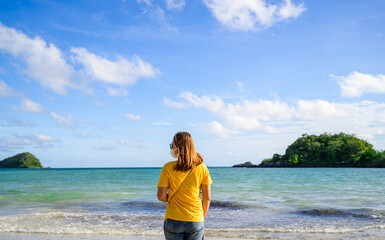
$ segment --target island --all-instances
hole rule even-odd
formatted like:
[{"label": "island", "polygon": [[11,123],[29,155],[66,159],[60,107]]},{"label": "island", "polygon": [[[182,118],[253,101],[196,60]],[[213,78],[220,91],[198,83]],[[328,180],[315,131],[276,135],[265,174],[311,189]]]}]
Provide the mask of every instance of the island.
[{"label": "island", "polygon": [[1,161],[0,162],[0,168],[43,168],[43,166],[39,160],[32,154],[28,152],[24,152],[26,153],[21,153],[11,157],[5,159]]},{"label": "island", "polygon": [[259,165],[255,165],[253,164],[249,161],[247,162],[235,165],[232,166],[235,167],[243,167],[250,168],[259,167]]},{"label": "island", "polygon": [[276,153],[273,157],[262,161],[258,166],[249,162],[232,166],[235,167],[245,167],[249,168],[256,167],[362,167],[385,168],[385,151],[377,151],[373,149],[373,145],[364,140],[358,138],[353,134],[347,134],[343,133],[335,134],[329,134],[325,133],[320,135],[310,135],[304,134],[290,145],[286,149],[285,154],[281,155]]}]

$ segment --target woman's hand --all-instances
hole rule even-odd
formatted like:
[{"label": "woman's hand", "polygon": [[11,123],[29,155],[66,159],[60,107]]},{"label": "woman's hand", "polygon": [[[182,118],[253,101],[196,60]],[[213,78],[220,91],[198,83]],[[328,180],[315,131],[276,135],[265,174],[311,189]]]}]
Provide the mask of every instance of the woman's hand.
[{"label": "woman's hand", "polygon": [[167,202],[168,200],[168,196],[167,191],[168,187],[158,187],[157,196],[158,200],[163,202]]}]

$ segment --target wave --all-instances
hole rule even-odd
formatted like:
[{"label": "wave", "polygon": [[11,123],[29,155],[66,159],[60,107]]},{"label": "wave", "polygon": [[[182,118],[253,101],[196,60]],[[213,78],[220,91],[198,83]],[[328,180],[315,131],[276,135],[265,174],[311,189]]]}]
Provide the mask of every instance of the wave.
[{"label": "wave", "polygon": [[[207,231],[211,236],[215,236],[215,234],[219,234],[223,235],[223,233],[260,233],[299,233],[322,234],[343,234],[350,233],[359,232],[372,229],[377,229],[381,230],[385,229],[385,224],[374,224],[374,225],[358,227],[347,227],[349,226],[341,227],[330,227],[332,226],[326,227],[327,226],[321,227],[301,227],[297,226],[297,227],[286,226],[266,227],[244,228],[208,228]],[[205,231],[206,233],[206,228]]]},{"label": "wave", "polygon": [[[228,201],[222,201],[212,200],[210,204],[210,209],[213,208],[218,208],[235,209],[250,208],[254,207],[252,205],[248,205],[244,203]],[[150,208],[155,209],[159,208],[163,208],[162,209],[166,207],[166,203],[160,202],[145,202],[135,201],[131,201],[129,202],[125,202],[121,203],[123,206],[131,208],[145,208],[143,209]]]},{"label": "wave", "polygon": [[359,218],[374,219],[385,219],[385,211],[370,209],[358,209],[348,210],[329,208],[318,208],[314,209],[300,210],[298,212],[302,214],[317,216],[333,216],[340,217],[342,216]]},{"label": "wave", "polygon": [[210,208],[225,208],[236,209],[245,208],[249,208],[253,207],[252,205],[248,205],[243,203],[237,202],[226,201],[222,201],[212,200],[210,204]]},{"label": "wave", "polygon": [[154,202],[136,201],[132,201],[128,202],[123,202],[118,204],[123,206],[123,209],[134,209],[139,210],[137,209],[144,210],[165,210],[167,204],[162,202]]},{"label": "wave", "polygon": [[68,212],[63,212],[59,211],[55,212],[51,212],[30,214],[23,214],[7,216],[0,216],[0,234],[5,233],[33,233],[56,234],[69,234],[102,235],[124,235],[133,236],[137,235],[152,236],[160,236],[163,231],[161,224],[164,217],[160,215],[137,213],[121,213],[117,214],[111,213]]},{"label": "wave", "polygon": [[[58,211],[48,211],[39,213],[14,215],[6,216],[0,216],[0,234],[16,233],[63,234],[86,235],[148,236],[155,236],[160,237],[163,233],[162,225],[163,221],[163,213],[124,212],[92,212],[80,211],[76,212]],[[355,233],[369,231],[375,229],[382,231],[385,229],[385,223],[382,221],[368,225],[362,226],[352,225],[348,224],[340,226],[319,224],[318,226],[312,225],[305,226],[296,224],[276,225],[255,225],[251,227],[243,227],[223,228],[218,226],[207,226],[205,231],[208,237],[222,237],[247,238],[261,234],[338,234]],[[341,214],[341,211],[329,210],[324,212],[331,214]],[[215,218],[208,221],[215,221]],[[321,211],[312,211],[316,213]]]},{"label": "wave", "polygon": [[[0,216],[0,234],[16,233],[45,234],[101,235],[132,236],[155,236],[160,237],[163,233],[162,225],[163,221],[163,215],[128,213],[121,213],[117,214],[109,213],[66,212],[59,211],[55,212],[51,212],[30,214],[24,214],[8,216]],[[375,229],[382,231],[385,229],[385,224],[381,223],[365,226],[327,226],[323,225],[306,227],[298,225],[274,226],[264,226],[232,228],[224,228],[206,227],[205,231],[207,237],[246,238],[251,238],[260,234],[340,234],[364,232]]]}]

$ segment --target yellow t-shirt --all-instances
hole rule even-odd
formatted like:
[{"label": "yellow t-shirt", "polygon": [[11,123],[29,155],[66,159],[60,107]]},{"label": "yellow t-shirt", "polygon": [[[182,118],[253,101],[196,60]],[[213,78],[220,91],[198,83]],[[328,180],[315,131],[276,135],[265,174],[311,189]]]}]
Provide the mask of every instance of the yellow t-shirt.
[{"label": "yellow t-shirt", "polygon": [[[211,184],[212,180],[209,174],[208,168],[203,163],[193,169],[177,193],[167,205],[165,217],[165,220],[169,218],[175,220],[181,221],[198,222],[204,221],[203,212],[202,201],[200,197],[200,187],[202,184],[207,185]],[[189,171],[185,172],[173,170],[178,161],[173,161],[165,164],[159,177],[158,187],[169,187],[169,199],[173,196],[175,192],[186,177]]]}]

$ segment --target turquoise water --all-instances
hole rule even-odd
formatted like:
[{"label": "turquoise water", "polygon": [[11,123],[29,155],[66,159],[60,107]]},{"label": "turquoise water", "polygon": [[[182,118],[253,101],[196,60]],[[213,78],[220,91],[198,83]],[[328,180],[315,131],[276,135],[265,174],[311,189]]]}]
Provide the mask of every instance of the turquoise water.
[{"label": "turquoise water", "polygon": [[[327,168],[290,169],[284,168],[209,168],[213,180],[212,191],[212,204],[206,219],[206,236],[243,238],[266,237],[290,239],[303,238],[327,238],[376,237],[380,238],[385,237],[385,169]],[[165,211],[165,204],[156,200],[156,187],[161,168],[123,168],[120,169],[0,169],[0,234],[20,233],[69,234],[116,235],[129,236],[162,236],[162,222]]]}]

